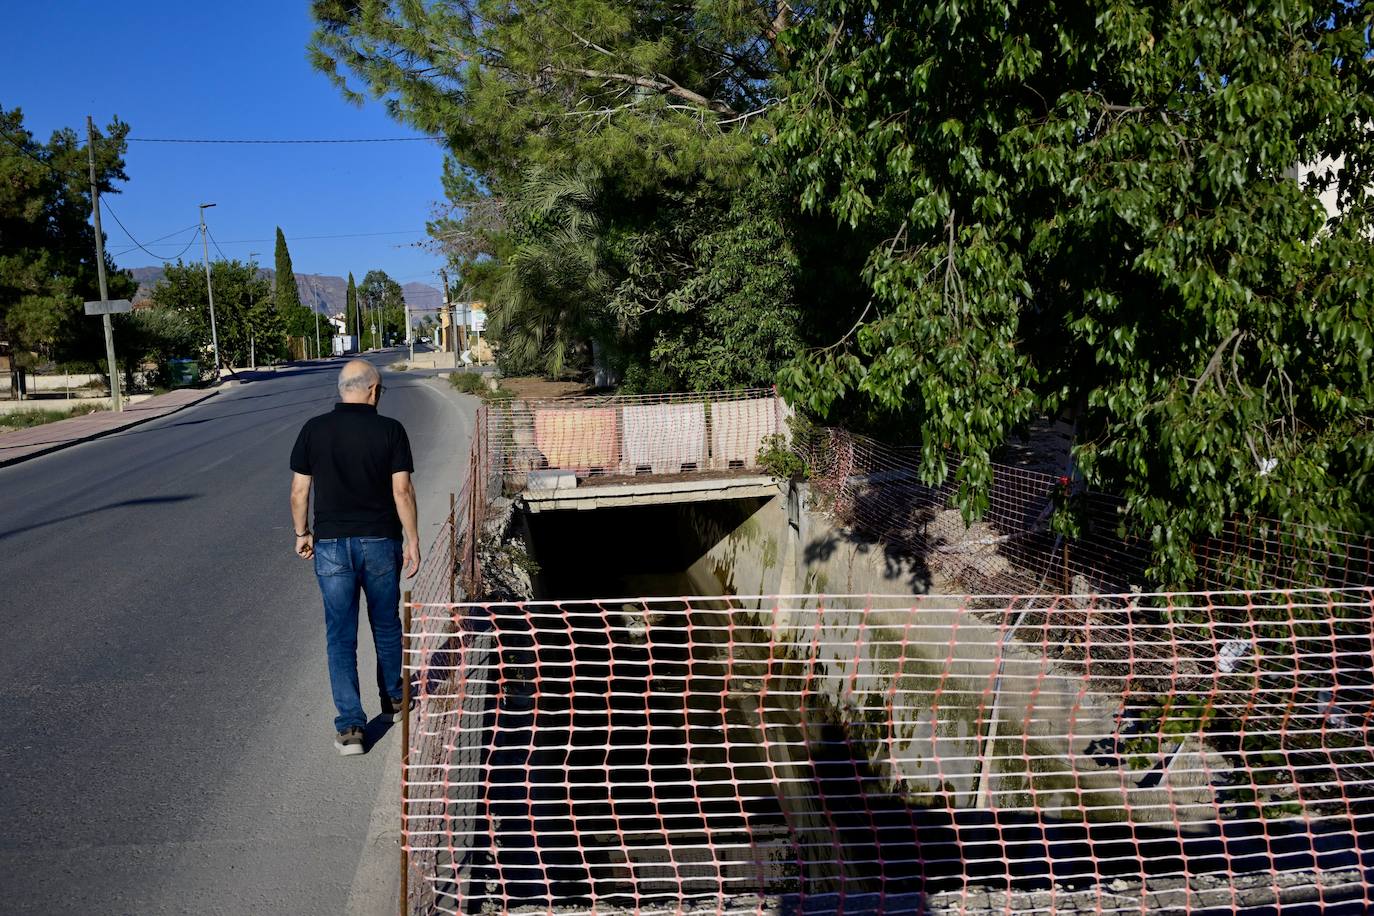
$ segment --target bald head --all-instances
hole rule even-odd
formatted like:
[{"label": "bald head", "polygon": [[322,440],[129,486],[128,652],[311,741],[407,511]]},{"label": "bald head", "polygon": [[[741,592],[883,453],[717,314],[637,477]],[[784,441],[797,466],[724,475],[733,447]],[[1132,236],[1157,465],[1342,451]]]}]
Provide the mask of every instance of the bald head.
[{"label": "bald head", "polygon": [[354,359],[345,364],[339,375],[337,385],[341,400],[350,403],[369,403],[372,399],[372,387],[380,384],[380,375],[374,366],[364,360]]}]

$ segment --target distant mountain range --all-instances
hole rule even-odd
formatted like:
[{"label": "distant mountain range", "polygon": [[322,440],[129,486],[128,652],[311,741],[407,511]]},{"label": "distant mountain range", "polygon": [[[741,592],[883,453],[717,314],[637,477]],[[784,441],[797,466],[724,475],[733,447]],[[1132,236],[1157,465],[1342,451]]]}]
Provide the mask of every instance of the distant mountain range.
[{"label": "distant mountain range", "polygon": [[[336,276],[295,273],[302,304],[323,314],[341,315],[345,308],[347,283],[346,278]],[[406,301],[413,309],[434,310],[442,304],[442,297],[439,289],[424,283],[412,282],[402,285]],[[136,303],[150,298],[152,290],[163,279],[163,267],[140,267],[130,269],[131,276],[140,284],[134,298]],[[258,273],[269,280],[274,279],[274,270],[263,268]]]}]

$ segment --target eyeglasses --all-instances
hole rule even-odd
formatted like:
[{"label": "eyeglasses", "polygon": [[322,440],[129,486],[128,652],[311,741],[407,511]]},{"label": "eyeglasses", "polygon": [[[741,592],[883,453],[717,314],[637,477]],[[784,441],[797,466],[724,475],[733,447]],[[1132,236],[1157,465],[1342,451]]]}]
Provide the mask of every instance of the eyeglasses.
[{"label": "eyeglasses", "polygon": [[380,384],[382,383],[376,383],[375,387],[379,396],[387,390],[385,385]]}]

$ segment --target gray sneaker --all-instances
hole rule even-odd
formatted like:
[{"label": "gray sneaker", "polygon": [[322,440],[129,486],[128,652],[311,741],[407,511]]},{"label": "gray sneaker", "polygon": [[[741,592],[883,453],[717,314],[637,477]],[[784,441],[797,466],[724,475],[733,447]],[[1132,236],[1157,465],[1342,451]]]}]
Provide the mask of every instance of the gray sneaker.
[{"label": "gray sneaker", "polygon": [[358,727],[351,727],[337,734],[334,745],[341,756],[351,756],[365,754],[363,729]]}]

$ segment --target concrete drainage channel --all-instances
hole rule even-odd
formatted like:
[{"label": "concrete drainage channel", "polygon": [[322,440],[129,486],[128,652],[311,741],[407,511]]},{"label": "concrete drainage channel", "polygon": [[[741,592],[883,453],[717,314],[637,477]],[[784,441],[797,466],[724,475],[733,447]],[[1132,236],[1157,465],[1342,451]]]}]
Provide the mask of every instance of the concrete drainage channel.
[{"label": "concrete drainage channel", "polygon": [[[445,828],[474,839],[454,860],[447,892],[474,912],[800,912],[890,913],[1299,911],[1364,912],[1359,853],[1319,822],[1300,830],[1223,822],[1211,778],[1228,764],[1194,738],[1157,750],[1155,767],[1130,769],[1099,749],[1120,731],[1120,702],[1029,646],[1006,641],[1006,626],[948,597],[927,596],[930,574],[918,563],[856,538],[808,509],[805,487],[726,476],[694,485],[540,489],[503,505],[502,539],[483,563],[494,593],[467,664],[495,673],[481,722],[488,746],[467,760],[481,771],[469,822]],[[817,598],[822,593],[906,598]]]}]

